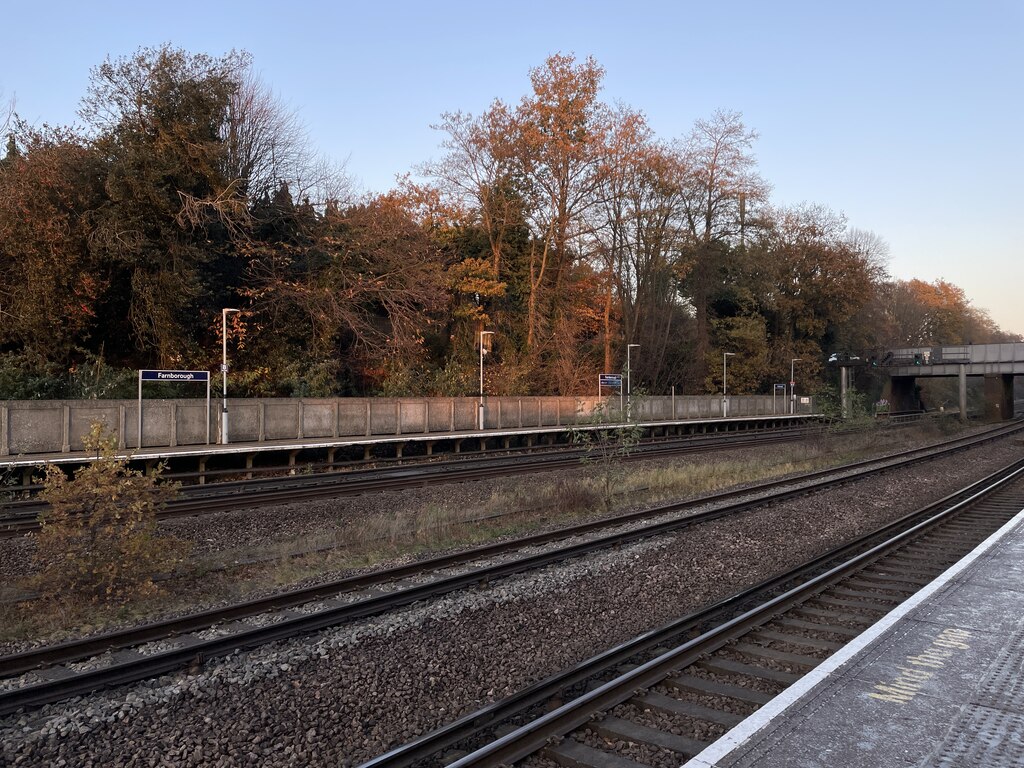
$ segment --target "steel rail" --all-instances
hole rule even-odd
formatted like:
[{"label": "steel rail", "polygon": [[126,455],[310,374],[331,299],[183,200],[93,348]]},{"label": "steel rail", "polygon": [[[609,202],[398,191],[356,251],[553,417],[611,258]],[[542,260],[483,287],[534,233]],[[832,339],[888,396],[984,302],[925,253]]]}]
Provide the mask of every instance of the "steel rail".
[{"label": "steel rail", "polygon": [[[172,500],[159,515],[160,520],[322,498],[426,486],[435,483],[463,482],[540,471],[552,471],[576,466],[586,452],[577,450],[569,456],[562,450],[553,458],[548,454],[534,454],[514,459],[475,458],[476,465],[467,466],[461,461],[433,464],[423,467],[400,467],[387,470],[360,470],[360,476],[353,478],[354,473],[280,477],[221,482],[208,486],[188,486],[182,490],[187,495],[197,497]],[[737,438],[714,438],[699,441],[691,437],[665,444],[653,445],[620,458],[627,460],[642,460],[703,450],[725,450],[792,441],[821,431],[816,428],[807,429],[796,427]],[[38,515],[46,507],[35,500],[14,503],[29,505],[14,515],[0,515],[0,537],[18,536],[38,529]],[[990,434],[998,434],[1009,427],[1001,425]],[[969,441],[976,436],[955,439]]]},{"label": "steel rail", "polygon": [[527,687],[506,698],[486,706],[362,764],[359,768],[406,768],[450,748],[458,743],[500,723],[560,696],[564,691],[617,667],[643,652],[665,644],[755,599],[777,591],[786,585],[820,571],[822,567],[841,559],[847,559],[882,537],[888,537],[920,521],[923,516],[931,515],[968,496],[974,496],[984,489],[993,492],[992,483],[1024,464],[1017,462],[900,518],[820,555],[791,570],[775,576],[671,622],[642,634]]},{"label": "steel rail", "polygon": [[[222,638],[192,642],[184,648],[107,667],[0,693],[0,715],[58,700],[100,688],[150,677],[199,659],[211,658],[337,625],[464,588],[639,539],[654,536],[851,481],[868,474],[935,457],[935,448],[931,453],[876,467],[863,467],[851,474],[821,479],[799,487],[786,489],[770,496],[747,500],[687,517],[654,523],[631,531],[619,532],[505,563],[493,565],[326,610],[286,619],[274,625],[237,632]],[[285,594],[124,631],[7,656],[0,659],[0,671],[7,676],[33,670],[43,665],[65,662],[210,626],[217,622],[335,595],[347,587],[357,589],[413,574],[467,562],[522,547],[623,523],[625,517],[634,519],[666,514],[711,501],[757,492],[748,488],[642,511],[608,521],[600,521],[501,544],[488,545],[446,557]],[[826,475],[837,470],[824,470],[799,478],[767,483],[776,486],[804,481],[808,477]],[[963,444],[938,453],[965,449]]]},{"label": "steel rail", "polygon": [[[468,460],[475,463],[459,461],[429,464],[424,466],[368,470],[348,473],[262,478],[183,487],[180,492],[186,497],[170,501],[158,516],[163,519],[321,498],[424,486],[437,483],[461,482],[540,471],[552,471],[578,465],[585,452],[575,448],[571,453],[559,450],[556,455],[538,454],[513,458],[495,458]],[[622,458],[630,460],[650,459],[699,451],[735,449],[794,441],[819,431],[795,429],[782,432],[695,441],[691,438],[666,444],[653,444]],[[6,515],[0,514],[0,536],[15,536],[39,529],[38,516],[48,507],[45,503],[30,499],[12,502],[1,508],[15,511]]]},{"label": "steel rail", "polygon": [[[211,627],[218,623],[277,609],[292,607],[340,593],[360,590],[427,572],[438,571],[510,552],[684,511],[693,508],[783,489],[788,490],[686,518],[687,525],[775,502],[852,481],[879,469],[896,468],[915,462],[928,460],[946,452],[962,450],[999,437],[1000,433],[973,438],[967,445],[960,441],[917,449],[780,479],[770,480],[751,486],[698,496],[684,501],[636,511],[493,544],[489,544],[372,573],[348,577],[317,586],[288,591],[272,596],[128,629],[0,657],[0,676],[11,676],[44,666],[79,660],[95,654]],[[639,535],[655,535],[683,521],[670,521],[641,528]],[[606,537],[609,547],[622,542],[620,537]]]},{"label": "steel rail", "polygon": [[[565,735],[589,722],[595,713],[603,712],[630,699],[636,691],[653,687],[676,671],[693,663],[703,656],[719,649],[787,609],[803,602],[827,586],[860,569],[927,530],[957,514],[967,507],[1024,476],[1024,460],[1020,460],[987,478],[985,487],[975,488],[970,495],[933,514],[928,514],[933,504],[914,515],[926,518],[877,545],[850,558],[846,561],[678,646],[561,706],[462,758],[448,764],[447,768],[493,768],[507,766],[542,749],[553,739]],[[363,768],[401,764],[384,761],[385,756],[364,764]]]}]

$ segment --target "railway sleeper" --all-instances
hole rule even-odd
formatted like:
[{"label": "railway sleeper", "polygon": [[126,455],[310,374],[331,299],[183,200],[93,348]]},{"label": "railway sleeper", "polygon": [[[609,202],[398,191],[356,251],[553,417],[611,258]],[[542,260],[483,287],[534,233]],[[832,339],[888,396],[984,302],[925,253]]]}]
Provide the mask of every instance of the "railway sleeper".
[{"label": "railway sleeper", "polygon": [[755,659],[762,659],[766,661],[807,670],[811,670],[822,662],[822,658],[778,650],[768,647],[745,642],[739,642],[729,648],[743,657]]},{"label": "railway sleeper", "polygon": [[756,678],[788,686],[800,679],[801,675],[760,667],[730,659],[716,657],[698,661],[695,666],[711,673],[729,675],[737,675],[750,678]]},{"label": "railway sleeper", "polygon": [[907,578],[891,573],[881,573],[864,571],[848,581],[847,584],[870,586],[890,586],[894,589],[906,589],[915,591],[927,585],[932,579],[927,577]]},{"label": "railway sleeper", "polygon": [[734,700],[759,707],[771,700],[773,696],[756,690],[711,679],[682,674],[674,677],[666,678],[661,684],[685,694],[710,695]]},{"label": "railway sleeper", "polygon": [[837,587],[830,591],[830,594],[845,598],[863,599],[869,602],[877,602],[879,606],[884,608],[888,605],[895,605],[902,602],[903,598],[892,594],[880,588],[856,589],[844,586]]},{"label": "railway sleeper", "polygon": [[742,720],[743,716],[718,710],[696,703],[682,700],[656,692],[650,691],[636,695],[629,702],[641,709],[645,709],[721,725],[727,728],[732,728]]},{"label": "railway sleeper", "polygon": [[765,643],[776,642],[797,646],[801,646],[831,652],[838,650],[844,644],[807,636],[806,634],[790,634],[767,629],[759,629],[748,635],[751,639]]},{"label": "railway sleeper", "polygon": [[860,611],[869,611],[877,613],[883,613],[888,612],[889,607],[876,603],[854,600],[847,600],[831,597],[827,595],[820,595],[813,598],[810,602],[842,609],[854,609]]},{"label": "railway sleeper", "polygon": [[922,562],[917,560],[912,562],[902,561],[903,552],[886,556],[875,564],[874,568],[882,569],[891,574],[923,579],[927,583],[933,580],[941,571],[933,563],[926,561]]},{"label": "railway sleeper", "polygon": [[867,581],[858,579],[845,582],[844,587],[867,595],[878,595],[901,602],[921,589],[923,585],[915,584],[900,584],[893,582],[885,582]]},{"label": "railway sleeper", "polygon": [[813,631],[847,637],[851,639],[861,634],[862,630],[841,625],[808,621],[793,617],[788,616],[777,618],[772,622],[782,628],[788,628]]},{"label": "railway sleeper", "polygon": [[902,565],[897,562],[896,558],[900,557],[903,553],[892,553],[881,558],[868,568],[854,576],[858,578],[868,576],[878,577],[901,580],[916,580],[926,584],[932,581],[938,572],[931,566],[918,564]]},{"label": "railway sleeper", "polygon": [[641,764],[615,753],[598,750],[571,739],[567,739],[557,745],[546,747],[541,755],[564,768],[647,768]]},{"label": "railway sleeper", "polygon": [[977,531],[973,530],[958,535],[940,536],[935,536],[926,541],[922,542],[920,546],[914,548],[916,551],[927,554],[940,554],[947,551],[950,546],[956,546],[966,539],[971,537],[966,534],[974,535]]},{"label": "railway sleeper", "polygon": [[803,605],[794,609],[791,615],[822,619],[828,622],[846,622],[856,624],[861,628],[855,629],[856,634],[860,634],[863,629],[875,621],[875,617],[869,617],[863,614],[846,611],[840,612],[808,605]]},{"label": "railway sleeper", "polygon": [[688,759],[702,751],[709,743],[659,730],[617,717],[609,717],[590,725],[590,729],[603,738],[613,741],[620,740],[635,743],[641,743],[679,753]]}]

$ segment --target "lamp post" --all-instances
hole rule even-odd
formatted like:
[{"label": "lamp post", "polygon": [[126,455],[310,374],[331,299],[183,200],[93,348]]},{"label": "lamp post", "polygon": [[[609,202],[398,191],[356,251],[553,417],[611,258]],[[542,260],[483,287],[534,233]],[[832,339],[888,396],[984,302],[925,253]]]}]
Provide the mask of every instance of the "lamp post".
[{"label": "lamp post", "polygon": [[626,365],[627,383],[626,389],[627,401],[626,407],[627,413],[627,421],[631,419],[631,359],[630,357],[632,348],[640,348],[640,344],[627,344],[627,367]]},{"label": "lamp post", "polygon": [[791,361],[791,375],[789,384],[790,384],[791,397],[790,402],[790,415],[795,415],[795,362],[803,360],[800,358],[793,358]]},{"label": "lamp post", "polygon": [[221,444],[228,444],[229,440],[228,418],[227,395],[227,378],[228,374],[227,353],[227,317],[228,313],[237,313],[242,311],[238,309],[224,308],[222,311],[222,335],[223,351],[221,368],[223,391],[222,389],[221,440]]},{"label": "lamp post", "polygon": [[479,394],[478,417],[478,425],[480,430],[484,430],[484,393],[483,362],[485,353],[484,342],[485,335],[493,335],[494,331],[480,331],[479,338],[480,353],[479,354]]},{"label": "lamp post", "polygon": [[723,405],[722,412],[723,418],[728,417],[727,383],[727,358],[736,355],[736,353],[723,352]]}]

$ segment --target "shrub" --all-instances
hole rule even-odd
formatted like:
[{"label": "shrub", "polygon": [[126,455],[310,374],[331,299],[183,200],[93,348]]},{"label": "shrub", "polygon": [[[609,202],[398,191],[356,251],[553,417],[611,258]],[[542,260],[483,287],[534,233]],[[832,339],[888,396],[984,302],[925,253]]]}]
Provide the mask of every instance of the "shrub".
[{"label": "shrub", "polygon": [[102,424],[94,424],[84,442],[87,451],[96,453],[96,460],[75,472],[71,479],[56,465],[47,466],[42,497],[50,507],[40,515],[41,528],[37,536],[38,589],[45,598],[81,598],[104,603],[120,602],[155,591],[152,576],[171,570],[186,554],[186,544],[171,537],[156,537],[157,511],[177,493],[177,486],[159,481],[160,468],[150,476],[128,468],[126,460],[115,458],[116,439],[104,435]]},{"label": "shrub", "polygon": [[[571,433],[573,443],[582,447],[585,453],[581,458],[581,463],[594,465],[597,469],[598,479],[603,492],[604,506],[609,507],[617,485],[626,473],[621,460],[630,455],[639,445],[643,430],[636,422],[628,422],[597,427],[608,423],[609,415],[601,403],[594,410],[586,422],[598,428],[591,429],[573,429]],[[634,396],[634,412],[640,411],[638,398]]]}]

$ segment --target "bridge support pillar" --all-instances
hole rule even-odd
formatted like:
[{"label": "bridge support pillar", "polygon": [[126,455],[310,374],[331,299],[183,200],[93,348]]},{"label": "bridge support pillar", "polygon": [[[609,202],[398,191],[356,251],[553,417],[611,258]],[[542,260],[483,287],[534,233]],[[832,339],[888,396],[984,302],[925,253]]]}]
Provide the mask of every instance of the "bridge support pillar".
[{"label": "bridge support pillar", "polygon": [[1013,386],[1014,375],[1010,374],[997,374],[984,376],[985,406],[985,421],[998,421],[1012,419],[1014,411]]},{"label": "bridge support pillar", "polygon": [[893,376],[891,380],[892,387],[891,402],[891,412],[899,412],[916,411],[920,410],[920,402],[916,392],[916,379],[912,376]]}]

